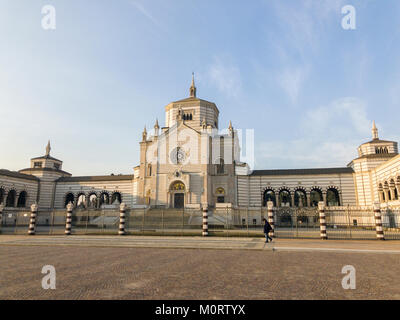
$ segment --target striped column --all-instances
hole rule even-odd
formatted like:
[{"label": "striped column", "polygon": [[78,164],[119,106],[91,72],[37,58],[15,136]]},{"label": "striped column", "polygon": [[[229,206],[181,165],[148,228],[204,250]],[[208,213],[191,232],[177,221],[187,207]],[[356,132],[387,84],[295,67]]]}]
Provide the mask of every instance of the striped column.
[{"label": "striped column", "polygon": [[65,235],[71,235],[72,223],[72,218],[73,206],[72,202],[69,202],[67,206],[66,226],[65,229]]},{"label": "striped column", "polygon": [[36,220],[38,208],[38,206],[35,202],[33,205],[32,203],[31,209],[30,222],[28,231],[28,235],[35,235],[36,224]]},{"label": "striped column", "polygon": [[203,213],[203,228],[202,235],[204,236],[208,236],[208,204],[204,204],[202,209]]},{"label": "striped column", "polygon": [[384,235],[382,223],[381,211],[379,203],[374,203],[374,212],[376,231],[376,235],[378,240],[385,240]]},{"label": "striped column", "polygon": [[325,203],[322,201],[321,200],[318,204],[319,215],[320,225],[320,235],[322,240],[327,240],[326,222],[325,211]]},{"label": "striped column", "polygon": [[2,222],[2,216],[4,208],[4,205],[2,204],[0,204],[0,230],[1,232]]},{"label": "striped column", "polygon": [[268,221],[271,226],[272,230],[269,232],[269,236],[272,238],[276,237],[275,236],[274,231],[275,230],[274,223],[273,203],[272,201],[268,201],[267,203],[268,217]]},{"label": "striped column", "polygon": [[125,203],[121,203],[120,206],[120,217],[119,230],[118,234],[121,235],[126,235],[125,226],[125,214],[127,206]]}]

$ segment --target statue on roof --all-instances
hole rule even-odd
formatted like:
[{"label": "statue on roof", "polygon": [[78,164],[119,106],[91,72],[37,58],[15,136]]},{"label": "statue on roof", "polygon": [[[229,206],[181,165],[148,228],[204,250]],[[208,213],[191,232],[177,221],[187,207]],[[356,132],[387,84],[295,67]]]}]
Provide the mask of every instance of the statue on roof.
[{"label": "statue on roof", "polygon": [[51,148],[50,144],[50,140],[49,140],[47,145],[46,148],[46,154],[45,155],[46,157],[50,155]]}]

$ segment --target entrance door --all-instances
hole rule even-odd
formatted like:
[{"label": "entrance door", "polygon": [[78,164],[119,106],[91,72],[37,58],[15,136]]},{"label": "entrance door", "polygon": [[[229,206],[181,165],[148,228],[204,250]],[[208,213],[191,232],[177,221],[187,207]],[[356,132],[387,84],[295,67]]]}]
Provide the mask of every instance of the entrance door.
[{"label": "entrance door", "polygon": [[174,208],[184,208],[184,194],[182,193],[175,193],[174,196]]}]

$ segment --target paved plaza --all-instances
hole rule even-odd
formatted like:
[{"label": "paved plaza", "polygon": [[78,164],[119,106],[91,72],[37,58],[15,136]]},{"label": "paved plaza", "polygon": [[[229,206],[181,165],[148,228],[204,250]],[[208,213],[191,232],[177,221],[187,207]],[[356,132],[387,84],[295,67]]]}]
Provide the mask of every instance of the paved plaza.
[{"label": "paved plaza", "polygon": [[[262,239],[242,238],[157,237],[58,236],[4,236],[0,237],[0,268],[2,272],[0,279],[0,299],[262,299],[400,299],[400,241],[335,241],[275,239],[274,243],[265,245]],[[56,290],[43,290],[41,284],[43,275],[41,271],[44,265],[53,265],[56,270]],[[356,268],[356,290],[346,290],[342,289],[342,267],[350,264]]]}]

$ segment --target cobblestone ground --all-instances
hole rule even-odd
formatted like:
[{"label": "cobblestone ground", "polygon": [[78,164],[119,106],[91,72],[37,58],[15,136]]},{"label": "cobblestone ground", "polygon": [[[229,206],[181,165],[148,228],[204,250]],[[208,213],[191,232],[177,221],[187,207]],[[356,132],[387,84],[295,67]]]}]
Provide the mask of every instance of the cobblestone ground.
[{"label": "cobblestone ground", "polygon": [[[399,268],[400,256],[396,254],[306,252],[286,252],[231,250],[127,248],[59,247],[31,246],[0,246],[0,299],[400,299],[400,275]],[[44,265],[52,265],[56,268],[57,286],[56,290],[44,290],[41,286],[41,270]],[[352,265],[356,268],[357,286],[356,290],[344,290],[341,285],[342,276],[341,271],[344,265]]]}]

